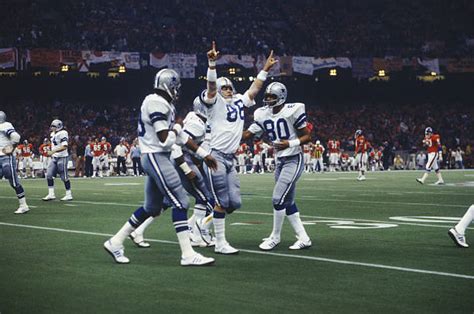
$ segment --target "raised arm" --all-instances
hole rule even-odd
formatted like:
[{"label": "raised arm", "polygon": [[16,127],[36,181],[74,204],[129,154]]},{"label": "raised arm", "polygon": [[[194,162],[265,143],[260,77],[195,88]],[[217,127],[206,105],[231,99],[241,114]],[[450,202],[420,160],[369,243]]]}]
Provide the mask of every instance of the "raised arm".
[{"label": "raised arm", "polygon": [[[216,51],[216,45],[214,40],[212,43],[212,49],[207,52],[208,61],[207,80],[207,89],[206,98],[208,99],[205,99],[206,103],[211,100],[215,98],[217,93],[217,87],[216,82],[217,78],[216,65],[216,61],[218,57],[220,51]],[[211,103],[213,102],[208,102]]]},{"label": "raised arm", "polygon": [[273,54],[273,50],[272,50],[269,55],[263,68],[258,74],[256,79],[249,88],[246,93],[247,93],[248,97],[253,101],[258,93],[261,89],[268,75],[268,71],[279,61],[275,59],[274,60]]}]

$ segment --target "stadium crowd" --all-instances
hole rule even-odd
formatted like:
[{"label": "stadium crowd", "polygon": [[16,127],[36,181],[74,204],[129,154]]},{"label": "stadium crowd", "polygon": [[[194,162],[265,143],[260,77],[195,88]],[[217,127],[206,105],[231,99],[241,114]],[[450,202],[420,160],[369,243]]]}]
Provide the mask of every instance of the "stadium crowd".
[{"label": "stadium crowd", "polygon": [[280,55],[296,55],[365,57],[390,55],[409,56],[461,56],[472,55],[473,50],[474,28],[471,22],[474,5],[472,1],[410,0],[383,2],[373,0],[351,1],[346,0],[317,2],[305,0],[291,1],[213,1],[207,0],[162,2],[149,0],[91,1],[77,1],[67,0],[51,3],[39,0],[27,1],[15,1],[9,0],[0,2],[0,47],[9,47],[108,50],[149,52],[153,51],[198,53],[213,40],[219,41],[221,53],[254,54],[273,49]]}]

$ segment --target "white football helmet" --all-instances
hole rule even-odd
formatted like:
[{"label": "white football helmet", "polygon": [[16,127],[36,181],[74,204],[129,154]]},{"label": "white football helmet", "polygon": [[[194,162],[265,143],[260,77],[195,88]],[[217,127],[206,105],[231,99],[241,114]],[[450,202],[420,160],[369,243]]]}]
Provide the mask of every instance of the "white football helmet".
[{"label": "white football helmet", "polygon": [[285,85],[279,82],[274,82],[270,84],[269,84],[265,90],[264,100],[263,101],[266,106],[271,107],[279,106],[285,103],[287,96],[287,89]]},{"label": "white football helmet", "polygon": [[426,127],[425,130],[425,135],[432,134],[433,132],[432,128],[430,127]]},{"label": "white football helmet", "polygon": [[354,137],[356,138],[361,135],[363,134],[361,133],[363,133],[361,129],[357,129],[359,130],[356,130]]},{"label": "white football helmet", "polygon": [[52,121],[51,126],[50,126],[53,131],[58,131],[62,129],[63,127],[63,122],[61,120],[57,119],[56,119]]},{"label": "white football helmet", "polygon": [[6,114],[2,111],[0,111],[0,123],[4,123],[6,120]]},{"label": "white football helmet", "polygon": [[222,92],[222,88],[225,86],[230,86],[232,89],[232,94],[235,94],[235,89],[231,80],[225,77],[219,77],[216,81],[217,90],[220,95],[224,97],[225,97]]},{"label": "white football helmet", "polygon": [[178,98],[179,94],[179,90],[181,86],[180,77],[178,73],[174,70],[170,69],[161,69],[155,76],[153,88],[165,91],[175,102]]},{"label": "white football helmet", "polygon": [[320,145],[320,140],[317,140],[316,143],[316,145]]},{"label": "white football helmet", "polygon": [[199,96],[198,96],[194,99],[193,104],[193,111],[198,115],[206,119],[207,119],[207,108],[201,101]]}]

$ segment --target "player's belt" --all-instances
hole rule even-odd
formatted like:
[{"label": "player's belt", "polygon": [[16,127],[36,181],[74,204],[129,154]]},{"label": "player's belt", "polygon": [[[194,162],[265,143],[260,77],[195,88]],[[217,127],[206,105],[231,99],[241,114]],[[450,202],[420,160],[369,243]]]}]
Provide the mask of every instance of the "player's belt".
[{"label": "player's belt", "polygon": [[233,159],[235,156],[235,154],[231,153],[225,153],[218,150],[212,149],[212,151],[213,151],[227,159]]},{"label": "player's belt", "polygon": [[279,157],[278,158],[279,161],[284,161],[289,160],[295,158],[302,155],[301,154],[301,153],[293,155],[289,156]]}]

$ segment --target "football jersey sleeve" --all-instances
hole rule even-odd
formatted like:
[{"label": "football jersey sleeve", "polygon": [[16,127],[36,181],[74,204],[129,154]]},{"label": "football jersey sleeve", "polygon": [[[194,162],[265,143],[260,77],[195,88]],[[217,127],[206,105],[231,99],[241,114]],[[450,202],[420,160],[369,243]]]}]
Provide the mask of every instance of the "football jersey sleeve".
[{"label": "football jersey sleeve", "polygon": [[63,130],[61,131],[63,132],[59,132],[58,137],[58,139],[59,145],[64,146],[68,146],[68,135],[67,131]]},{"label": "football jersey sleeve", "polygon": [[183,131],[189,135],[193,140],[197,138],[201,138],[205,136],[205,126],[201,125],[197,120],[191,119],[184,123]]},{"label": "football jersey sleeve", "polygon": [[296,129],[301,129],[306,127],[307,125],[307,116],[305,110],[305,105],[302,103],[295,103],[293,108],[293,112],[292,112],[290,121]]},{"label": "football jersey sleeve", "polygon": [[255,111],[254,115],[254,119],[253,123],[249,126],[248,130],[256,136],[259,137],[261,137],[265,130],[262,124],[262,121],[260,120],[264,120],[260,117],[262,116],[260,111],[259,109]]},{"label": "football jersey sleeve", "polygon": [[207,89],[200,94],[199,99],[201,103],[207,107],[211,106],[215,104],[217,100],[217,92],[216,94],[213,98],[209,98],[207,93]]},{"label": "football jersey sleeve", "polygon": [[155,132],[160,132],[160,131],[169,129],[168,118],[170,108],[161,102],[154,100],[150,100],[147,104],[146,110],[146,114],[147,114],[150,122],[153,126]]},{"label": "football jersey sleeve", "polygon": [[241,101],[242,100],[243,103],[245,107],[251,107],[255,105],[256,104],[255,100],[251,100],[248,95],[248,91],[243,94],[244,95],[238,94],[237,95]]}]

